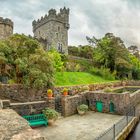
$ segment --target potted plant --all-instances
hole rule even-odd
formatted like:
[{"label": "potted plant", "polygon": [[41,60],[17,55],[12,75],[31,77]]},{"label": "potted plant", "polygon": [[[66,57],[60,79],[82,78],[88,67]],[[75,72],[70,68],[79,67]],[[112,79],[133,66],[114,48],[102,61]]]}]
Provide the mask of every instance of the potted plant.
[{"label": "potted plant", "polygon": [[48,88],[47,93],[48,98],[52,98],[52,96],[53,94],[51,89],[49,89]]},{"label": "potted plant", "polygon": [[82,104],[78,106],[77,109],[77,110],[80,115],[84,115],[88,110],[88,106],[84,104]]},{"label": "potted plant", "polygon": [[47,108],[46,107],[43,111],[43,113],[48,120],[48,125],[50,125],[50,126],[54,124],[54,123],[58,118],[58,112],[53,109]]},{"label": "potted plant", "polygon": [[68,90],[69,89],[65,88],[63,90],[63,95],[66,96],[68,95]]}]

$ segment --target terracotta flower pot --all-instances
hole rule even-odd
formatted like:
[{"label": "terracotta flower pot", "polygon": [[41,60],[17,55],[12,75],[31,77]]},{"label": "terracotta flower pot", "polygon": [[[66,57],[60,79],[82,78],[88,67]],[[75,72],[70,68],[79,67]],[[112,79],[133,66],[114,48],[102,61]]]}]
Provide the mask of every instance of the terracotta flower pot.
[{"label": "terracotta flower pot", "polygon": [[47,98],[52,98],[52,95],[54,94],[50,93],[46,95],[49,97]]},{"label": "terracotta flower pot", "polygon": [[50,126],[54,125],[55,120],[53,119],[48,119],[48,125]]},{"label": "terracotta flower pot", "polygon": [[62,95],[67,96],[68,94],[68,92],[66,91],[62,93],[64,94]]},{"label": "terracotta flower pot", "polygon": [[78,114],[81,115],[83,115],[87,112],[79,110],[78,110]]}]

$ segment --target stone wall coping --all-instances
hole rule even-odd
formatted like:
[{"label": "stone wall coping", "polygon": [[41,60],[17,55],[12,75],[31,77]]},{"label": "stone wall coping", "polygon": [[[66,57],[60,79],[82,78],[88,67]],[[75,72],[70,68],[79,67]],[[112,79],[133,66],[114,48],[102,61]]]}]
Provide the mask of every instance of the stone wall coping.
[{"label": "stone wall coping", "polygon": [[90,91],[87,93],[94,94],[105,94],[103,95],[111,94],[116,96],[117,95],[118,96],[126,94],[129,94],[130,96],[130,93],[126,91],[127,92],[119,93],[109,92],[105,92],[101,90],[97,91]]},{"label": "stone wall coping", "polygon": [[10,102],[10,100],[6,100],[0,99],[0,101],[5,102]]},{"label": "stone wall coping", "polygon": [[23,105],[36,104],[45,103],[47,101],[33,101],[35,102],[31,102],[19,103],[12,103],[9,105]]},{"label": "stone wall coping", "polygon": [[134,129],[137,124],[139,120],[138,117],[134,117],[129,123],[118,135],[115,140],[119,140],[126,139],[130,132]]},{"label": "stone wall coping", "polygon": [[138,90],[130,94],[130,97],[136,96],[135,95],[140,93],[140,90]]}]

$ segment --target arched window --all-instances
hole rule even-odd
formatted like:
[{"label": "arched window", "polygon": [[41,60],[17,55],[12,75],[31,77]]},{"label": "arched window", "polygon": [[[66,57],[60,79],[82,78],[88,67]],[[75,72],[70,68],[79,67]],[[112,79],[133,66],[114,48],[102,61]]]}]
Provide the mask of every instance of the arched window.
[{"label": "arched window", "polygon": [[58,38],[58,33],[56,33],[56,38]]}]

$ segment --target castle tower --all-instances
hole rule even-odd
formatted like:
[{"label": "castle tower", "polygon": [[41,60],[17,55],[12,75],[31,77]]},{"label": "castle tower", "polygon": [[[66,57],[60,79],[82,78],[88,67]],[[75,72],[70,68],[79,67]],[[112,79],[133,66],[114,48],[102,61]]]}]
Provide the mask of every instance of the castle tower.
[{"label": "castle tower", "polygon": [[55,9],[50,9],[48,13],[48,15],[46,15],[40,19],[39,18],[36,22],[35,19],[32,24],[33,25],[33,29],[34,37],[40,40],[41,39],[47,40],[47,44],[45,44],[47,50],[48,50],[52,47],[57,48],[55,49],[62,53],[68,54],[68,38],[69,20],[69,9],[66,9],[64,6],[63,10],[61,7],[59,14],[58,12],[57,14]]},{"label": "castle tower", "polygon": [[5,18],[0,17],[0,40],[6,39],[7,38],[11,35],[13,34],[13,22],[9,19],[8,18],[4,19]]}]

